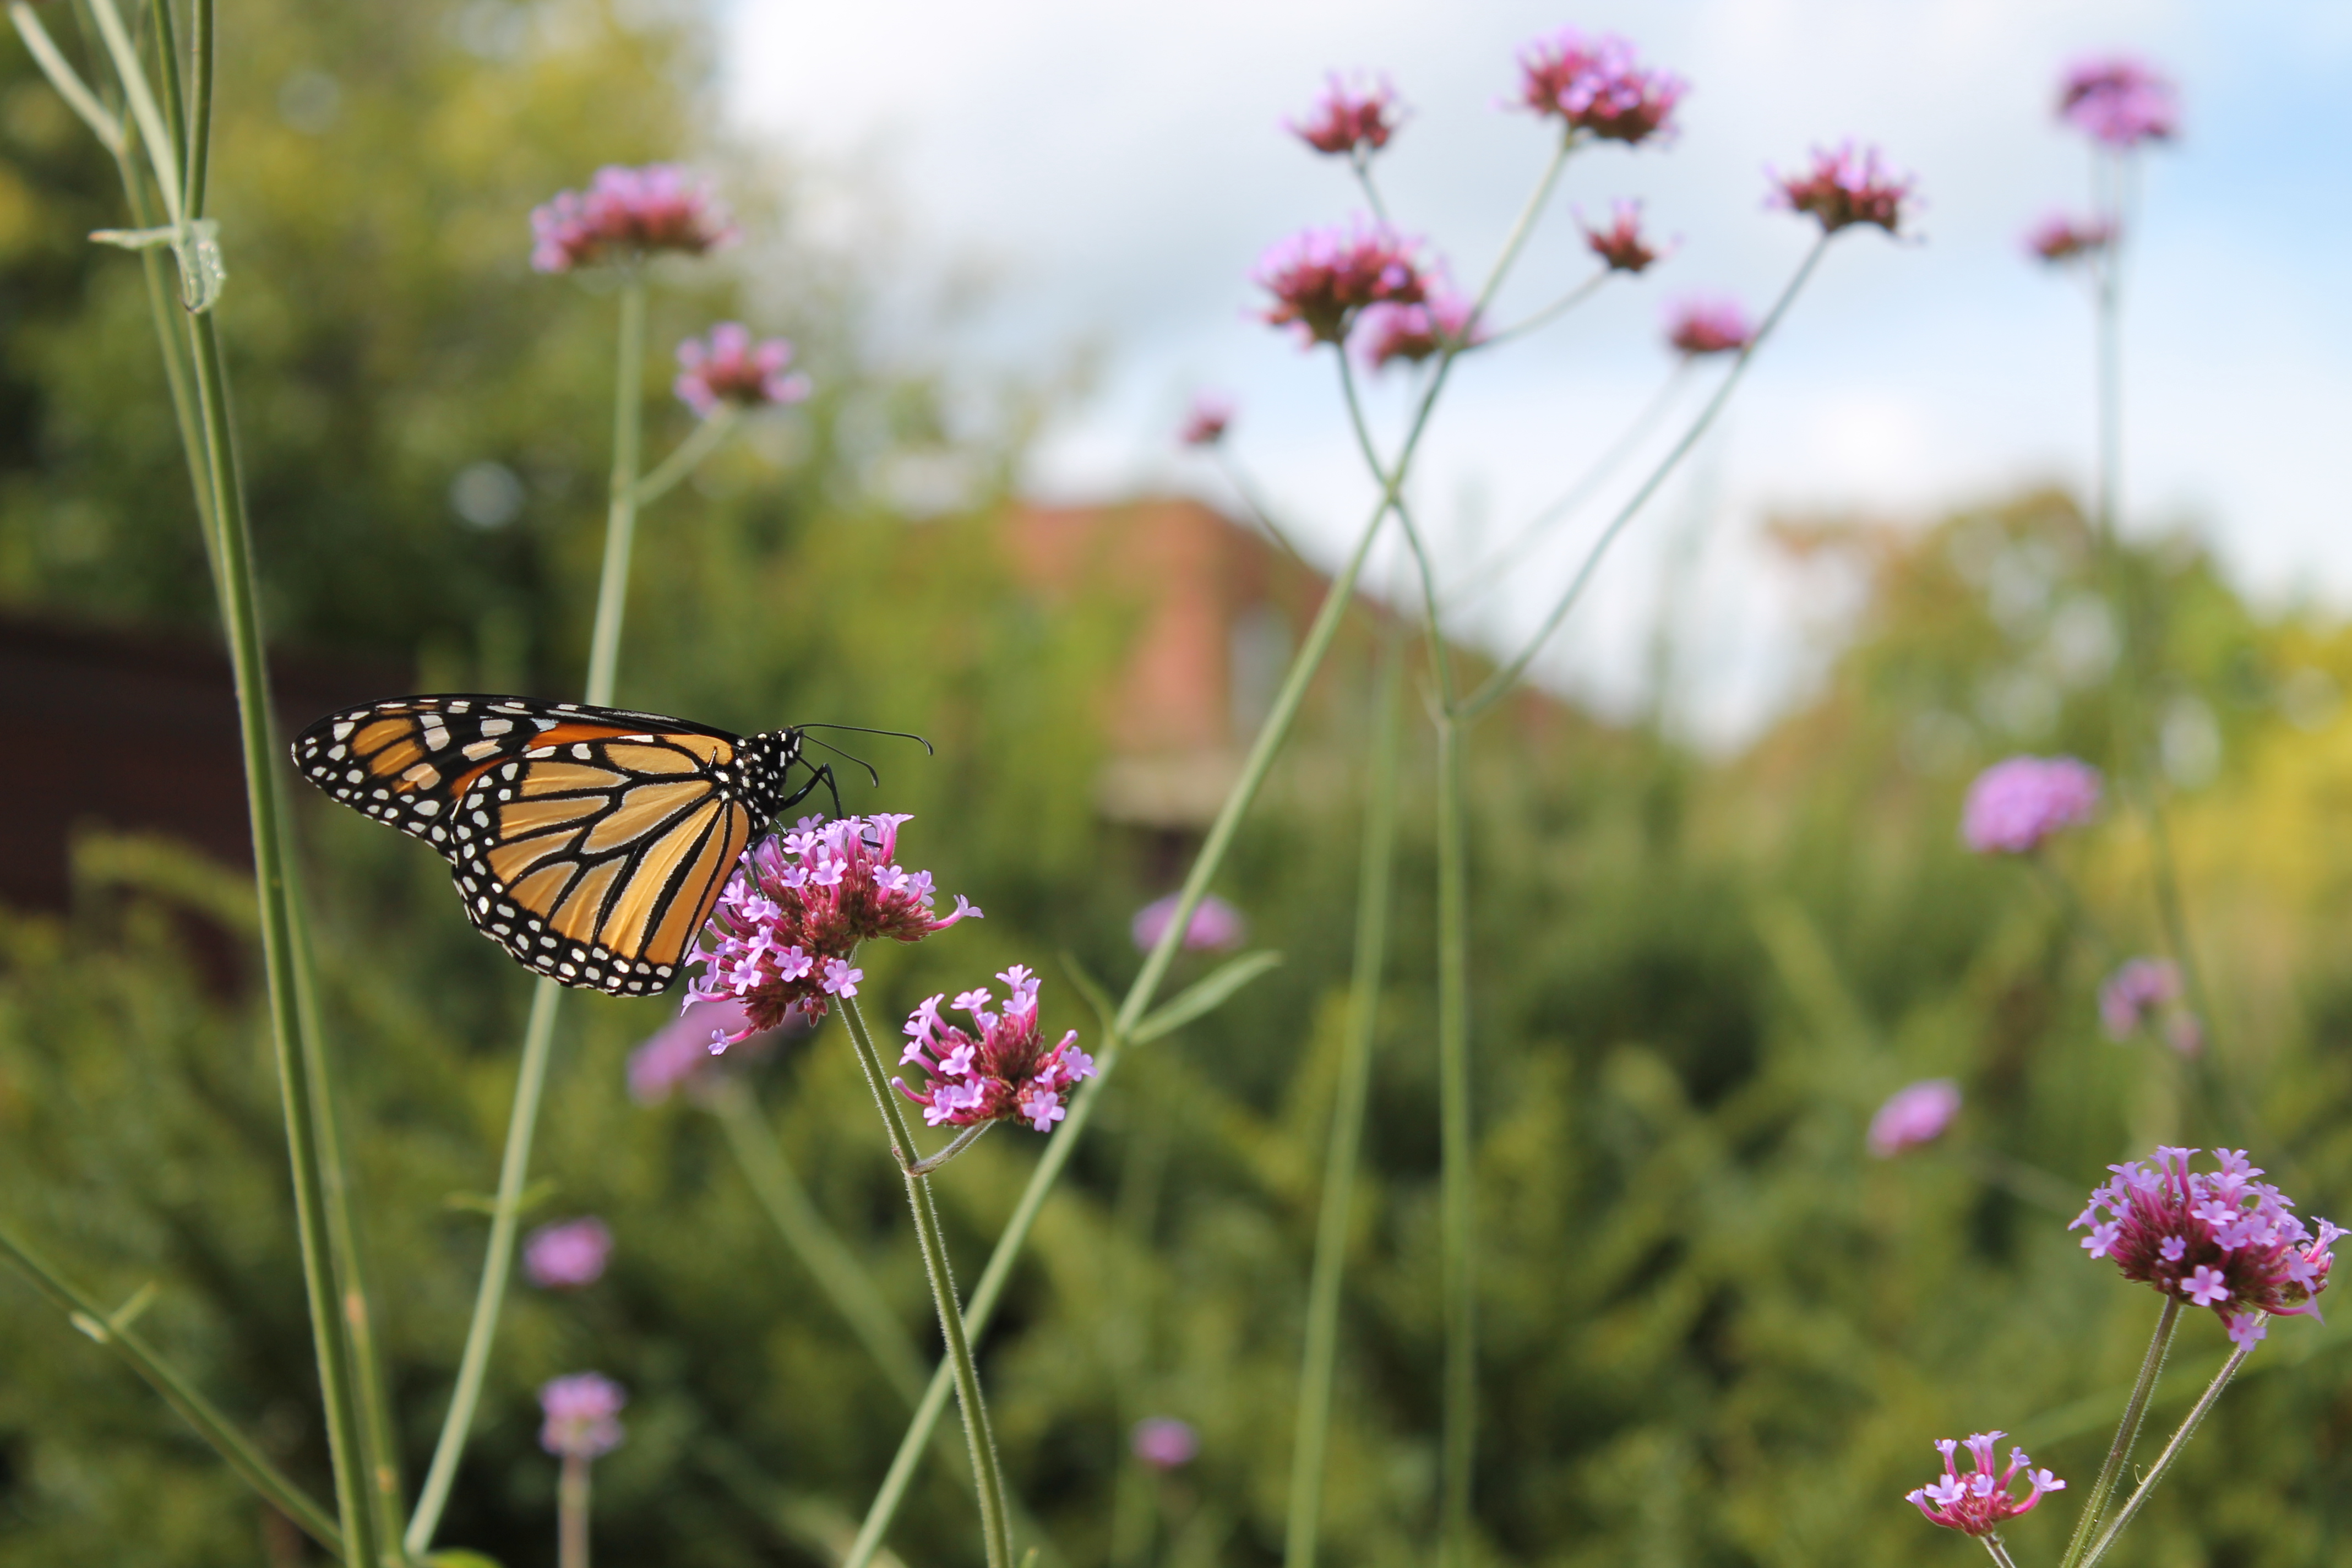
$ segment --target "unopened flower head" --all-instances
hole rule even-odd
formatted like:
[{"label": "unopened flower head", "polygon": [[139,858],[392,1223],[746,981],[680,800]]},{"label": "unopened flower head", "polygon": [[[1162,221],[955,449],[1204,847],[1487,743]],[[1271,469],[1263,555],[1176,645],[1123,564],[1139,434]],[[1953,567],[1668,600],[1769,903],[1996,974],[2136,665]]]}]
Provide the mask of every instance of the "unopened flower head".
[{"label": "unopened flower head", "polygon": [[2101,799],[2102,779],[2097,770],[2074,758],[2020,755],[1992,765],[1973,780],[1963,806],[1962,836],[1967,847],[1978,853],[2029,853],[2063,828],[2088,824],[2095,817]]},{"label": "unopened flower head", "polygon": [[1946,1131],[1962,1107],[1962,1094],[1957,1083],[1948,1078],[1918,1081],[1897,1091],[1885,1101],[1873,1118],[1866,1137],[1871,1152],[1880,1158],[1889,1158],[1907,1149],[1932,1142]]},{"label": "unopened flower head", "polygon": [[895,863],[898,828],[908,816],[879,814],[830,821],[803,817],[793,832],[767,836],[744,857],[721,893],[699,945],[688,958],[703,969],[688,985],[688,1000],[742,1002],[746,1023],[736,1030],[713,1031],[710,1048],[717,1052],[759,1030],[776,1027],[795,1005],[809,1018],[824,1016],[834,998],[855,996],[864,973],[848,961],[859,942],[887,938],[908,943],[982,912],[958,894],[952,913],[937,916],[930,872],[908,872]]},{"label": "unopened flower head", "polygon": [[790,341],[779,337],[755,342],[747,327],[738,322],[721,322],[712,329],[707,340],[690,338],[679,342],[675,353],[681,370],[672,385],[676,395],[699,416],[707,417],[727,403],[740,407],[803,402],[811,393],[811,384],[806,375],[786,373],[795,353]]},{"label": "unopened flower head", "polygon": [[1344,227],[1308,228],[1276,244],[1263,256],[1253,279],[1275,298],[1263,319],[1274,325],[1297,324],[1306,343],[1343,342],[1358,313],[1374,304],[1417,304],[1423,299],[1426,283],[1416,252],[1419,242],[1403,237],[1386,226],[1359,217]]},{"label": "unopened flower head", "polygon": [[595,1459],[619,1447],[625,1434],[617,1415],[627,1400],[622,1386],[596,1373],[587,1372],[554,1378],[539,1391],[544,1417],[540,1438],[543,1449],[567,1458]]},{"label": "unopened flower head", "polygon": [[1687,358],[1739,352],[1750,346],[1757,331],[1737,301],[1692,299],[1677,301],[1668,310],[1666,332],[1669,345]]},{"label": "unopened flower head", "polygon": [[1328,76],[1325,92],[1318,97],[1305,121],[1286,121],[1286,128],[1318,153],[1334,155],[1349,155],[1383,149],[1402,121],[1393,87],[1385,77],[1349,82],[1335,72]]},{"label": "unopened flower head", "polygon": [[613,1246],[613,1236],[604,1223],[593,1215],[541,1226],[526,1239],[523,1257],[526,1273],[533,1284],[544,1289],[575,1289],[593,1284],[604,1274]]},{"label": "unopened flower head", "polygon": [[597,171],[585,192],[563,191],[530,214],[535,240],[530,264],[540,272],[559,273],[613,260],[634,260],[661,250],[697,256],[734,237],[735,232],[724,210],[698,178],[675,164],[653,164],[641,167],[610,165]]},{"label": "unopened flower head", "polygon": [[[769,1050],[811,1033],[815,1022],[798,1007],[791,1008],[772,1028],[757,1030],[743,1002],[731,996],[713,1002],[689,998],[679,1014],[633,1051],[626,1065],[630,1097],[640,1104],[658,1104],[681,1089],[693,1099],[717,1084],[731,1070],[729,1064],[757,1060]],[[714,1035],[736,1040],[726,1058],[714,1057],[711,1047]]]},{"label": "unopened flower head", "polygon": [[2092,1192],[2090,1205],[2068,1227],[2088,1230],[2083,1246],[2092,1258],[2112,1260],[2126,1277],[2217,1313],[2239,1345],[2250,1345],[2264,1337],[2264,1316],[2315,1314],[2315,1299],[2326,1289],[2332,1261],[2331,1245],[2345,1231],[2323,1218],[2315,1233],[2293,1213],[2294,1203],[2261,1177],[2242,1151],[2215,1150],[2213,1172],[2195,1173],[2189,1168],[2197,1149],[2159,1146],[2152,1168],[2137,1162],[2108,1167],[2115,1179]]},{"label": "unopened flower head", "polygon": [[1158,1469],[1170,1470],[1187,1465],[1197,1457],[1199,1447],[1198,1434],[1189,1423],[1171,1417],[1151,1417],[1137,1422],[1130,1435],[1130,1448],[1138,1459]]},{"label": "unopened flower head", "polygon": [[2047,263],[2062,263],[2103,251],[2114,239],[2113,226],[2101,220],[2077,220],[2062,214],[2052,214],[2027,233],[2024,242],[2029,252]]},{"label": "unopened flower head", "polygon": [[1634,146],[1667,130],[1671,113],[1688,86],[1681,78],[1641,66],[1630,43],[1616,36],[1590,37],[1571,26],[1525,45],[1520,53],[1520,105],[1540,116],[1558,117],[1571,131]]},{"label": "unopened flower head", "polygon": [[[1238,947],[1247,937],[1247,921],[1234,905],[1213,895],[1205,895],[1193,911],[1181,944],[1189,951],[1222,951]],[[1174,916],[1181,895],[1171,893],[1139,908],[1131,921],[1130,934],[1136,949],[1148,952],[1158,946]]]},{"label": "unopened flower head", "polygon": [[1217,394],[1196,393],[1177,435],[1181,444],[1193,447],[1208,447],[1217,444],[1227,432],[1235,412],[1232,399]]},{"label": "unopened flower head", "polygon": [[1911,198],[1914,181],[1885,165],[1876,147],[1857,150],[1850,141],[1832,152],[1815,148],[1810,166],[1798,174],[1785,175],[1767,170],[1774,184],[1773,204],[1813,216],[1827,234],[1858,224],[1876,225],[1891,234],[1897,232],[1906,202]]},{"label": "unopened flower head", "polygon": [[1093,1059],[1079,1048],[1075,1029],[1048,1049],[1039,1028],[1037,977],[1018,964],[996,976],[1009,988],[1003,1013],[989,1011],[992,994],[983,987],[956,994],[951,1007],[971,1016],[973,1032],[949,1024],[940,1016],[945,994],[929,997],[910,1016],[903,1031],[910,1038],[900,1061],[922,1068],[928,1082],[920,1091],[894,1078],[893,1085],[907,1099],[923,1107],[927,1124],[965,1126],[1002,1120],[1025,1121],[1038,1132],[1047,1131],[1066,1115],[1065,1100],[1076,1083],[1095,1074]]},{"label": "unopened flower head", "polygon": [[1639,274],[1659,258],[1660,252],[1642,233],[1640,224],[1642,204],[1637,200],[1620,200],[1612,203],[1611,222],[1605,228],[1581,225],[1587,247],[1603,260],[1611,270]]},{"label": "unopened flower head", "polygon": [[2178,134],[2180,110],[2175,85],[2144,62],[2126,56],[2079,62],[2069,68],[2063,79],[2058,110],[2060,118],[2104,144],[2126,150],[2144,142],[2169,140]]},{"label": "unopened flower head", "polygon": [[[2003,1521],[2032,1510],[2044,1493],[2065,1489],[2065,1484],[2046,1468],[2035,1469],[2024,1450],[2012,1446],[2006,1469],[1995,1476],[1996,1447],[2006,1433],[1998,1431],[1972,1435],[1964,1441],[1972,1460],[1971,1473],[1961,1475],[1955,1465],[1956,1451],[1964,1445],[1947,1438],[1935,1443],[1945,1462],[1945,1477],[1906,1496],[1932,1522],[1978,1538],[1992,1534]],[[2014,1489],[2021,1479],[2029,1489],[2021,1498]]]},{"label": "unopened flower head", "polygon": [[1350,338],[1351,345],[1368,369],[1378,370],[1398,361],[1417,363],[1448,349],[1457,352],[1485,340],[1487,334],[1475,318],[1472,301],[1433,279],[1421,302],[1412,304],[1376,304],[1364,310]]},{"label": "unopened flower head", "polygon": [[2163,1010],[2180,1000],[2183,988],[2178,969],[2168,960],[2132,958],[2117,968],[2101,985],[2097,1003],[2103,1026],[2111,1038],[2119,1041],[2129,1039]]}]

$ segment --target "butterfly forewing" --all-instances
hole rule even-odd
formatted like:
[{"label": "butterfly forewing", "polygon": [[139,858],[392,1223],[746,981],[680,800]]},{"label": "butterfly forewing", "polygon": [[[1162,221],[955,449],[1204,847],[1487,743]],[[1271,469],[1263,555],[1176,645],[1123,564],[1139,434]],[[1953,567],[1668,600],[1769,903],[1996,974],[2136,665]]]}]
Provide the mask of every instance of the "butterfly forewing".
[{"label": "butterfly forewing", "polygon": [[292,752],[306,777],[341,802],[433,844],[447,859],[470,921],[520,962],[567,984],[632,995],[666,990],[748,840],[785,798],[785,770],[799,755],[795,731],[744,738],[654,714],[494,697],[425,697],[380,703],[331,715],[302,732]]}]

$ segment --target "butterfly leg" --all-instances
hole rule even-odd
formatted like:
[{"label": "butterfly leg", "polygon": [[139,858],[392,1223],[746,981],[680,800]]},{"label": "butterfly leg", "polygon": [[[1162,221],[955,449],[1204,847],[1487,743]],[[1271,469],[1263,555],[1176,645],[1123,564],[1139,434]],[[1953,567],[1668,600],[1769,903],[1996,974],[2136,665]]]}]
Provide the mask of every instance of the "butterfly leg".
[{"label": "butterfly leg", "polygon": [[847,816],[843,807],[830,764],[811,765],[809,778],[793,793],[779,804],[775,809],[778,816],[802,802],[822,784],[831,798],[835,820]]}]

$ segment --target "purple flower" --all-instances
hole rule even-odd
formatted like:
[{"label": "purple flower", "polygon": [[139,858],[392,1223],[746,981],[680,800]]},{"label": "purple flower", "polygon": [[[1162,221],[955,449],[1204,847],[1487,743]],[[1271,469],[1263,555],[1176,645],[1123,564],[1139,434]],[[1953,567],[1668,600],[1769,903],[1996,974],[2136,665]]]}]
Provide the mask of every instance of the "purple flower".
[{"label": "purple flower", "polygon": [[568,1458],[594,1459],[619,1447],[625,1433],[616,1415],[626,1403],[626,1394],[618,1384],[598,1373],[587,1372],[555,1378],[543,1385],[539,1394],[544,1415],[539,1441],[547,1451]]},{"label": "purple flower", "polygon": [[538,1227],[527,1239],[524,1249],[525,1271],[533,1284],[543,1289],[573,1289],[593,1284],[604,1273],[614,1243],[611,1232],[602,1220],[593,1215]]},{"label": "purple flower", "polygon": [[1064,1099],[1075,1085],[1096,1072],[1092,1058],[1077,1048],[1075,1029],[1050,1048],[1045,1048],[1038,1021],[1038,980],[1024,967],[1016,964],[997,976],[1010,991],[1003,1014],[988,1012],[991,992],[980,987],[956,995],[953,1006],[972,1017],[978,1037],[940,1019],[944,994],[930,997],[911,1015],[903,1031],[910,1039],[900,1061],[921,1068],[928,1080],[920,1092],[896,1078],[892,1085],[909,1100],[925,1107],[926,1124],[966,1126],[1000,1120],[1021,1120],[1043,1133],[1066,1116]]},{"label": "purple flower", "polygon": [[[1972,1473],[1964,1477],[1958,1473],[1954,1460],[1959,1444],[1950,1439],[1939,1439],[1935,1446],[1944,1458],[1945,1478],[1906,1496],[1930,1521],[1977,1538],[1991,1534],[2002,1521],[2032,1510],[2042,1494],[2066,1489],[2048,1469],[2032,1469],[2030,1458],[2021,1447],[2011,1447],[2009,1467],[1996,1479],[1994,1472],[1996,1445],[2006,1434],[1998,1431],[1973,1435],[1965,1440],[1972,1460]],[[2014,1493],[2013,1486],[2021,1470],[2031,1490],[2021,1499]]]},{"label": "purple flower", "polygon": [[735,233],[725,213],[698,180],[676,164],[654,164],[637,168],[612,165],[597,170],[586,192],[563,191],[530,214],[535,240],[530,264],[540,272],[559,273],[618,258],[625,261],[665,249],[696,256],[734,238]]},{"label": "purple flower", "polygon": [[2092,1258],[2111,1259],[2126,1277],[2214,1310],[2240,1345],[2250,1344],[2264,1337],[2263,1316],[2316,1314],[2314,1300],[2326,1287],[2332,1261],[2331,1247],[2345,1231],[2323,1218],[2315,1236],[2275,1186],[2262,1182],[2242,1151],[2217,1150],[2217,1171],[2191,1173],[2189,1161],[2199,1150],[2159,1145],[2153,1171],[2137,1162],[2108,1167],[2116,1179],[2094,1191],[2088,1207],[2067,1227],[2089,1230],[2083,1246]]},{"label": "purple flower", "polygon": [[886,938],[909,943],[982,912],[958,894],[951,914],[935,916],[932,878],[929,870],[909,873],[893,863],[903,814],[828,821],[806,816],[793,832],[769,835],[746,853],[730,878],[688,963],[703,969],[687,987],[689,1001],[739,1000],[744,1006],[744,1024],[710,1037],[714,1053],[779,1023],[795,1007],[811,1019],[825,1016],[831,996],[853,996],[863,973],[846,962],[859,942]]},{"label": "purple flower", "polygon": [[699,416],[709,417],[724,403],[741,407],[803,402],[811,393],[811,384],[806,375],[785,374],[795,352],[788,339],[772,338],[754,342],[748,329],[739,322],[721,322],[712,329],[707,341],[691,338],[679,342],[675,353],[682,370],[673,384],[674,394]]},{"label": "purple flower", "polygon": [[1606,263],[1610,269],[1639,274],[1659,258],[1660,252],[1647,241],[1640,231],[1641,203],[1637,200],[1620,200],[1612,203],[1611,225],[1602,229],[1580,224],[1588,247]]},{"label": "purple flower", "polygon": [[2137,957],[2123,963],[2100,987],[2098,1005],[2103,1026],[2110,1037],[2117,1041],[2127,1040],[2142,1027],[2155,1012],[2179,1000],[2183,991],[2178,969],[2168,961]]},{"label": "purple flower", "polygon": [[2074,758],[2021,755],[2003,760],[1982,772],[1970,785],[1963,808],[1962,837],[1969,847],[1979,854],[2031,852],[2060,829],[2091,822],[2100,803],[2102,781],[2097,770]]},{"label": "purple flower", "polygon": [[[1235,907],[1213,895],[1206,895],[1194,910],[1182,945],[1192,951],[1225,951],[1238,946],[1246,939],[1247,921]],[[1181,894],[1171,893],[1139,909],[1132,920],[1130,932],[1136,949],[1148,952],[1158,946],[1176,911]]]},{"label": "purple flower", "polygon": [[2051,214],[2036,225],[2025,237],[2026,249],[2042,260],[2055,265],[2103,250],[2114,240],[2113,226],[2099,220],[2077,221],[2063,214]]},{"label": "purple flower", "polygon": [[1198,1456],[1198,1435],[1190,1424],[1171,1417],[1150,1417],[1137,1422],[1130,1434],[1130,1449],[1138,1459],[1158,1469],[1171,1470],[1188,1464]]},{"label": "purple flower", "polygon": [[1309,228],[1276,244],[1263,257],[1252,279],[1274,296],[1275,303],[1262,318],[1273,325],[1297,324],[1306,343],[1343,342],[1358,311],[1378,303],[1415,304],[1424,298],[1425,281],[1415,250],[1420,243],[1360,216],[1345,227]]},{"label": "purple flower", "polygon": [[1957,1083],[1946,1078],[1914,1082],[1892,1095],[1873,1117],[1866,1138],[1871,1153],[1882,1159],[1935,1141],[1944,1133],[1962,1108],[1962,1094]]},{"label": "purple flower", "polygon": [[1230,397],[1210,393],[1195,393],[1177,437],[1181,444],[1193,447],[1213,446],[1223,437],[1234,416],[1234,405]]},{"label": "purple flower", "polygon": [[1400,360],[1417,363],[1449,347],[1455,352],[1485,340],[1486,332],[1474,319],[1473,303],[1434,279],[1428,280],[1423,302],[1412,304],[1377,304],[1365,308],[1351,335],[1351,343],[1367,368],[1376,370]]},{"label": "purple flower", "polygon": [[1320,153],[1352,156],[1360,151],[1383,149],[1400,122],[1393,113],[1398,107],[1393,88],[1385,77],[1349,84],[1335,72],[1328,75],[1326,91],[1317,100],[1305,123],[1286,121],[1286,128]]},{"label": "purple flower", "polygon": [[1883,165],[1876,147],[1857,151],[1850,141],[1832,152],[1814,148],[1811,167],[1798,174],[1782,175],[1767,169],[1776,187],[1771,203],[1814,216],[1827,234],[1856,224],[1876,225],[1891,234],[1897,231],[1905,202],[1912,196],[1913,180]]},{"label": "purple flower", "polygon": [[2170,140],[2178,133],[2179,110],[2176,86],[2140,59],[2120,57],[2079,62],[2069,68],[2063,79],[2058,110],[2061,120],[2111,147],[2126,150],[2143,142]]},{"label": "purple flower", "polygon": [[789,1010],[775,1028],[744,1034],[752,1026],[749,1012],[739,1000],[701,1001],[689,996],[677,1018],[649,1037],[629,1055],[627,1072],[630,1096],[640,1104],[658,1104],[681,1088],[691,1095],[727,1070],[724,1061],[712,1054],[712,1037],[740,1039],[728,1059],[757,1058],[767,1051],[814,1031],[814,1022],[797,1008]]},{"label": "purple flower", "polygon": [[1571,26],[1525,45],[1518,57],[1521,74],[1519,104],[1540,116],[1559,117],[1570,131],[1635,146],[1666,129],[1670,114],[1688,87],[1679,77],[1641,67],[1629,42],[1613,35],[1590,37]]},{"label": "purple flower", "polygon": [[1670,346],[1688,358],[1745,351],[1753,341],[1756,330],[1738,303],[1728,300],[1714,300],[1694,298],[1678,301],[1670,307],[1667,316],[1667,339]]}]

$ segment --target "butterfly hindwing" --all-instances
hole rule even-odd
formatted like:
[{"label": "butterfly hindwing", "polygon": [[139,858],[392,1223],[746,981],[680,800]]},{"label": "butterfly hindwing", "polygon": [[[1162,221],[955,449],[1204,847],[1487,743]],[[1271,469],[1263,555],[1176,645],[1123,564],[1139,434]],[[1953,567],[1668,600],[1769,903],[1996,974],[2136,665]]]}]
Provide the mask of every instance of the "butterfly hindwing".
[{"label": "butterfly hindwing", "polygon": [[564,984],[625,995],[667,989],[738,858],[785,796],[784,772],[798,756],[798,735],[790,730],[747,739],[655,714],[495,697],[425,697],[380,703],[329,716],[297,738],[293,757],[307,777],[341,802],[429,842],[447,858],[469,921],[521,963]]}]

